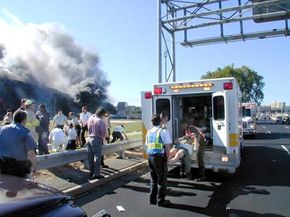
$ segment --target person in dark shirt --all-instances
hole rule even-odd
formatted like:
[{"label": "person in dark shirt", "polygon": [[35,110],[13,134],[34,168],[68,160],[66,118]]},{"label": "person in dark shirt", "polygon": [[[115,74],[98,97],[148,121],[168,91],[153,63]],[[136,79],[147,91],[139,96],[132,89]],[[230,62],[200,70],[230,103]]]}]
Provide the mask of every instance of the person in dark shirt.
[{"label": "person in dark shirt", "polygon": [[49,154],[48,147],[47,143],[48,144],[49,126],[50,121],[49,117],[49,113],[46,110],[46,109],[45,105],[41,104],[40,106],[39,104],[39,109],[37,113],[36,112],[36,117],[39,121],[39,126],[36,127],[36,128],[38,135],[38,149],[39,155],[48,154]]}]

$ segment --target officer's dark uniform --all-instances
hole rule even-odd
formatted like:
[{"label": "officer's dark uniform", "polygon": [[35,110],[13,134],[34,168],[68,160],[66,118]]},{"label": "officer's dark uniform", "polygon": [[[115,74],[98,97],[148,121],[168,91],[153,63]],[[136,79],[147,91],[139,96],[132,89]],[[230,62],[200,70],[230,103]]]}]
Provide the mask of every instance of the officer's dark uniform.
[{"label": "officer's dark uniform", "polygon": [[[150,204],[155,204],[162,205],[162,204],[165,200],[167,184],[167,175],[168,171],[167,164],[167,158],[166,156],[164,144],[160,135],[161,131],[166,129],[159,128],[157,131],[152,131],[153,127],[147,134],[147,142],[146,144],[147,148],[148,160],[151,178],[150,200]],[[159,184],[160,188],[158,190],[158,186]]]}]

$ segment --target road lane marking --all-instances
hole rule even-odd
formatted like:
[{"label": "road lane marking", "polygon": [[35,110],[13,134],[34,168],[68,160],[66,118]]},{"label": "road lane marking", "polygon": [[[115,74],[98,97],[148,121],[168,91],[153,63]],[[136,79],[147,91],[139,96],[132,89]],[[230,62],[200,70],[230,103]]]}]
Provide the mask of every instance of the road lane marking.
[{"label": "road lane marking", "polygon": [[290,151],[288,150],[286,146],[282,145],[281,146],[288,154],[289,155],[290,155]]},{"label": "road lane marking", "polygon": [[264,129],[267,127],[263,126]]},{"label": "road lane marking", "polygon": [[284,127],[287,129],[289,129],[289,127],[287,126]]},{"label": "road lane marking", "polygon": [[271,131],[266,132],[269,134],[271,134]]}]

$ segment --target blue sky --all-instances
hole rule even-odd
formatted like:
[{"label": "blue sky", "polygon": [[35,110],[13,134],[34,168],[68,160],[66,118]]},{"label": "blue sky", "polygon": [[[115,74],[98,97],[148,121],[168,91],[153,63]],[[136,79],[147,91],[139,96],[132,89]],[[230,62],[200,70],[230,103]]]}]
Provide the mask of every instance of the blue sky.
[{"label": "blue sky", "polygon": [[[152,89],[152,84],[157,82],[157,1],[139,0],[88,0],[84,1],[78,0],[44,0],[40,1],[32,0],[2,0],[0,4],[1,14],[5,9],[15,16],[24,23],[34,23],[38,24],[54,22],[63,26],[66,30],[77,42],[85,47],[98,53],[100,57],[100,67],[106,74],[111,83],[109,90],[113,105],[120,101],[126,101],[132,105],[140,105],[140,91]],[[264,91],[265,96],[262,104],[268,104],[275,100],[284,101],[290,106],[290,72],[289,62],[290,38],[280,37],[273,39],[248,41],[189,48],[177,47],[177,80],[197,80],[205,73],[233,63],[237,67],[245,65],[254,70],[264,77],[265,86]]]}]

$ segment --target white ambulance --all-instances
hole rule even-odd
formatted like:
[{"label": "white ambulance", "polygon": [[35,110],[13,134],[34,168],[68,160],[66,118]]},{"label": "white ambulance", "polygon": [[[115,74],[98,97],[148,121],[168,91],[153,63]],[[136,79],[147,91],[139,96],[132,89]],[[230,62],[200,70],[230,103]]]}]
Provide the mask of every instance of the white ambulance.
[{"label": "white ambulance", "polygon": [[255,103],[242,103],[242,112],[243,130],[243,135],[246,136],[250,136],[255,139],[256,133],[257,120],[256,117],[257,111],[257,107]]},{"label": "white ambulance", "polygon": [[[235,78],[221,78],[219,79],[207,79],[195,81],[178,82],[170,83],[158,83],[153,86],[153,91],[143,92],[141,94],[142,124],[143,122],[143,143],[145,139],[146,132],[152,127],[151,120],[152,114],[159,114],[165,110],[169,115],[169,120],[166,126],[173,138],[173,142],[177,138],[184,136],[184,131],[181,127],[181,123],[190,119],[202,120],[204,126],[208,127],[209,143],[206,149],[204,157],[206,168],[211,169],[216,172],[220,172],[234,173],[240,164],[241,158],[241,149],[243,144],[241,106],[241,93],[237,82]],[[197,167],[196,152],[193,152],[192,159],[192,167]]]}]

